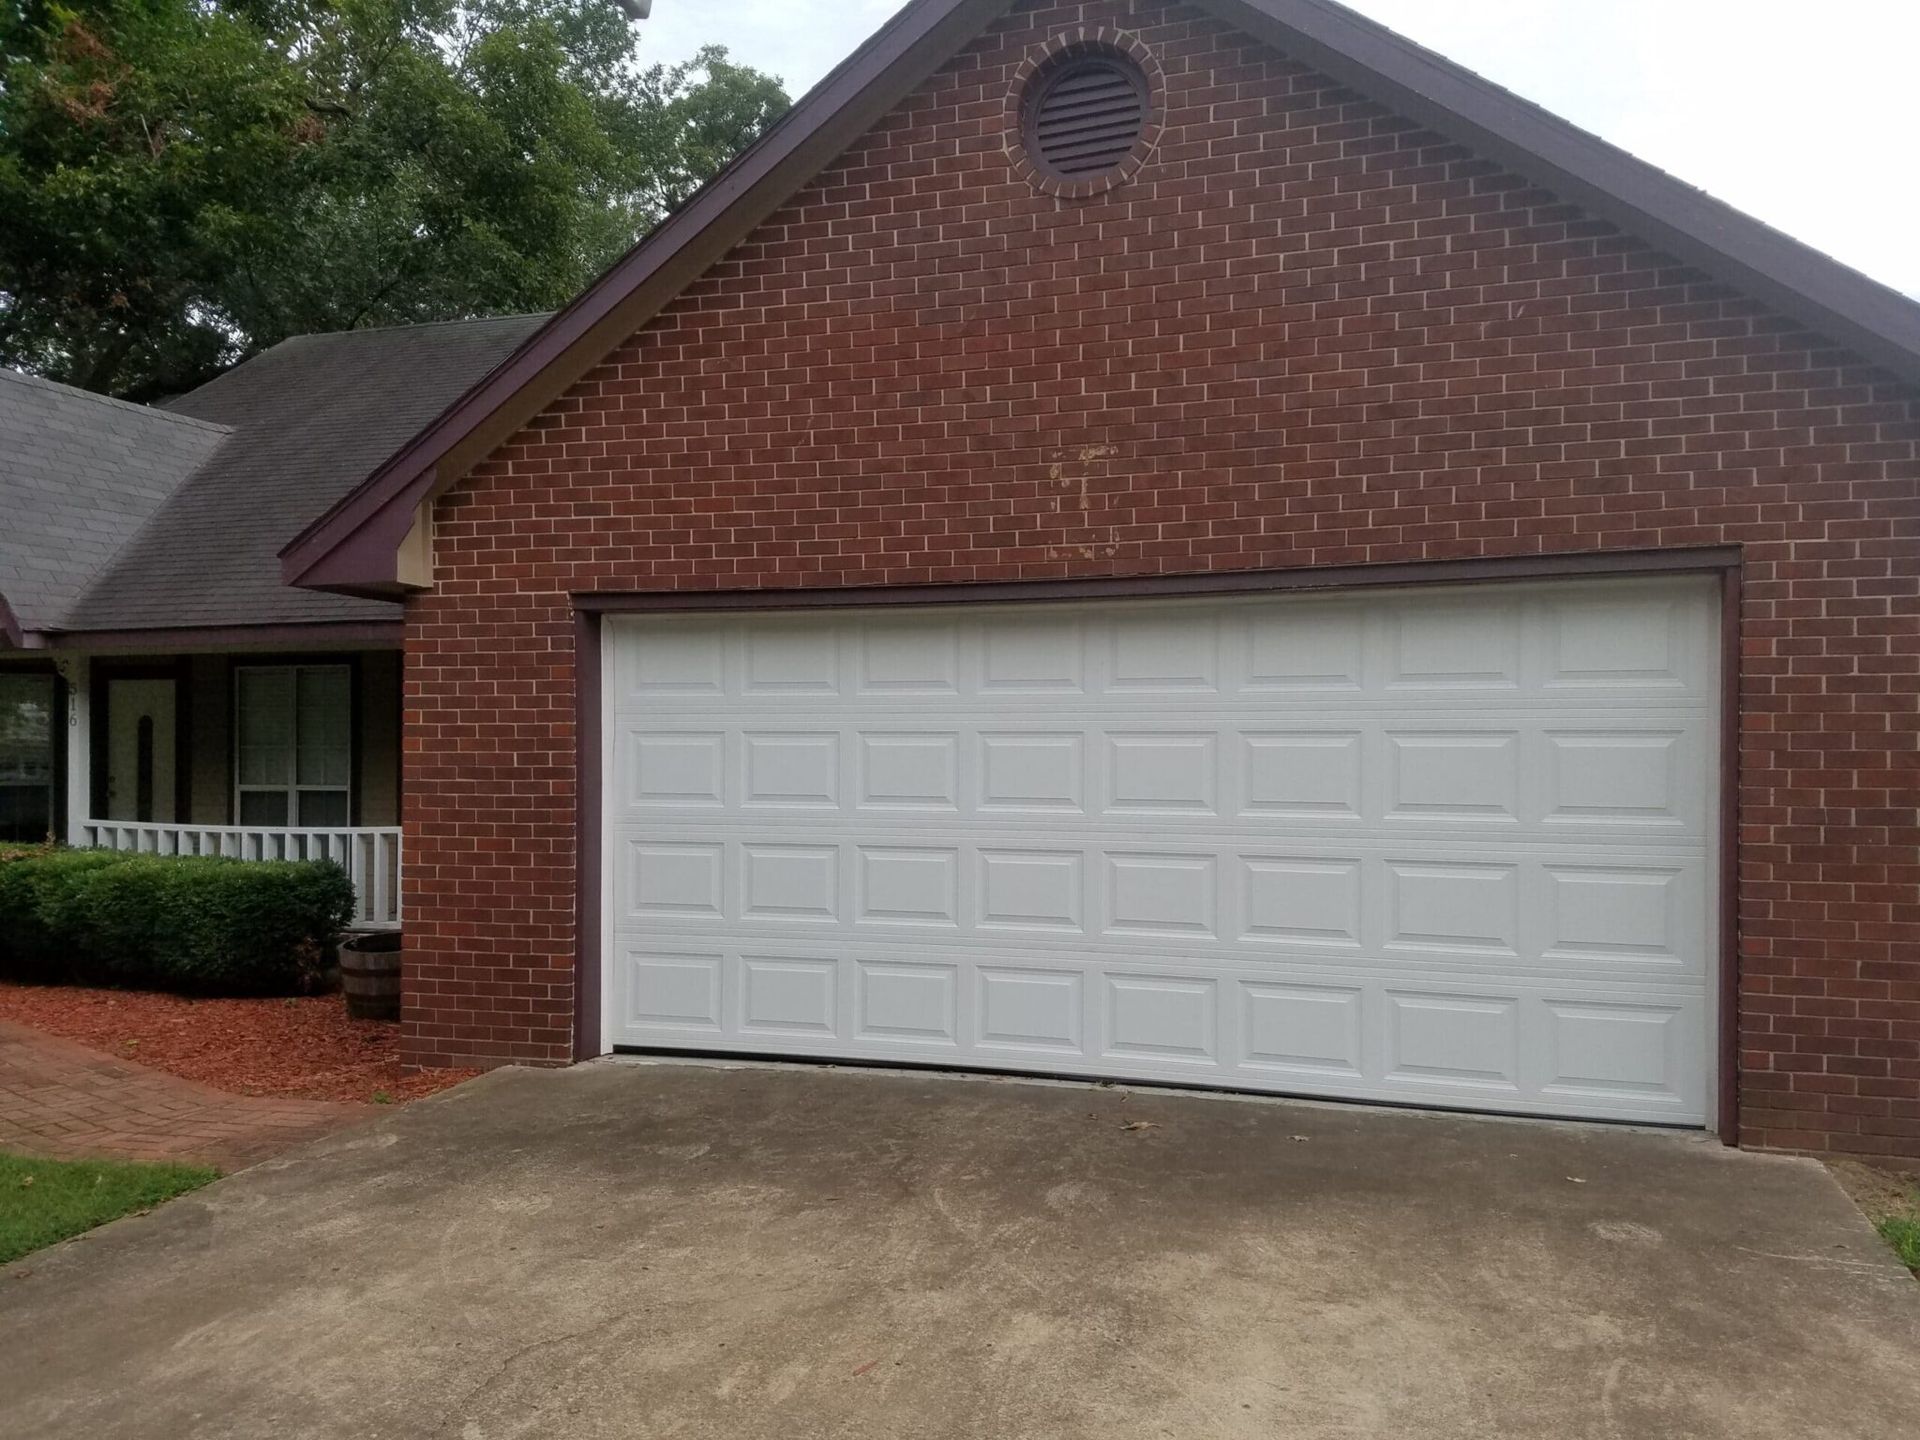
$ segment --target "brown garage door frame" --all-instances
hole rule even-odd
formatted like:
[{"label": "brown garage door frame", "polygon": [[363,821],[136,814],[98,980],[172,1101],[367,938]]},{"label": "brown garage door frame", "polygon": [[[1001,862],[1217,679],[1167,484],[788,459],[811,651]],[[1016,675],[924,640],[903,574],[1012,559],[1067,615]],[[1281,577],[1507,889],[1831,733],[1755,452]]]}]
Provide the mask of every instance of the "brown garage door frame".
[{"label": "brown garage door frame", "polygon": [[1719,791],[1717,1133],[1727,1145],[1739,1144],[1738,1052],[1740,981],[1738,913],[1738,851],[1741,552],[1738,546],[1646,551],[1607,551],[1375,565],[921,586],[574,593],[576,713],[576,839],[575,1060],[601,1055],[602,993],[602,650],[604,617],[636,613],[855,608],[1217,596],[1608,576],[1703,574],[1719,578],[1721,614],[1721,719]]}]

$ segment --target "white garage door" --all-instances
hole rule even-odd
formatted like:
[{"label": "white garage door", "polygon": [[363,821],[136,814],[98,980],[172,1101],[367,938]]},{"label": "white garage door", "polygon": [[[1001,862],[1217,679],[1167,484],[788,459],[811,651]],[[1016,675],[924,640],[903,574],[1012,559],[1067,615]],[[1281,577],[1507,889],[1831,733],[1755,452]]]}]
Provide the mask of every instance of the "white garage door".
[{"label": "white garage door", "polygon": [[900,1061],[1164,1081],[1493,1110],[1703,1124],[1710,1112],[1718,674],[1716,600],[1708,584],[1691,579],[1562,582],[1300,597],[622,618],[606,624],[606,1036],[610,1046]]}]

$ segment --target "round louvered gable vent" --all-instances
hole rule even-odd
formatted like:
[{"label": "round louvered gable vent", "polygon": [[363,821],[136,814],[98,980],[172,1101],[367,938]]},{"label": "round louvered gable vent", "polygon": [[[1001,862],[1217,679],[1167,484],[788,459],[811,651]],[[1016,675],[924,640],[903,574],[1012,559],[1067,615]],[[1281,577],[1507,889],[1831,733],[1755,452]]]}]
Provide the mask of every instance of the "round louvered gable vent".
[{"label": "round louvered gable vent", "polygon": [[1068,181],[1096,179],[1120,170],[1140,140],[1148,123],[1148,85],[1139,69],[1120,55],[1079,56],[1068,57],[1035,75],[1025,108],[1025,145],[1034,164],[1044,173]]}]

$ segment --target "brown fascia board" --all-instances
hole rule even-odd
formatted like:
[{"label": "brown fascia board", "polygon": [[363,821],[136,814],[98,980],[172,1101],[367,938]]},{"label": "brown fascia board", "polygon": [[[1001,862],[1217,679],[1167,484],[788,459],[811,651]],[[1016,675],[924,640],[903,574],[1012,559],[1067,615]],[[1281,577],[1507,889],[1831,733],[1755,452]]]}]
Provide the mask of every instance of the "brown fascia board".
[{"label": "brown fascia board", "polygon": [[27,631],[17,644],[20,649],[122,654],[150,652],[241,652],[252,650],[329,649],[399,649],[404,644],[404,622],[397,621],[345,621],[214,627],[164,627],[106,631]]},{"label": "brown fascia board", "polygon": [[[395,559],[419,504],[464,473],[641,326],[1011,4],[1012,0],[914,0],[763,137],[423,432],[280,552],[287,584],[380,598],[402,595]],[[1909,381],[1920,383],[1920,304],[1330,0],[1199,0],[1229,23],[1422,123],[1746,292]]]}]

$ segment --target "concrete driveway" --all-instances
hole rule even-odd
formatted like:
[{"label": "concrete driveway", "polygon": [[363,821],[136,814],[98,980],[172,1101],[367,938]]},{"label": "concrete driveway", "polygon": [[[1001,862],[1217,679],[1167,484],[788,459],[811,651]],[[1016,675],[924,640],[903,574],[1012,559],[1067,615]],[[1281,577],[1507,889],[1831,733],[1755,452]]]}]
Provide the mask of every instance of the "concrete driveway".
[{"label": "concrete driveway", "polygon": [[1920,1286],[1895,1264],[1824,1171],[1810,1162],[1742,1155],[1696,1137],[1087,1088],[839,1071],[602,1063],[565,1072],[501,1072],[0,1272],[0,1409],[7,1434],[41,1437],[724,1437],[728,1440],[1087,1437],[1475,1437],[1887,1437],[1910,1433],[1920,1410]]}]

